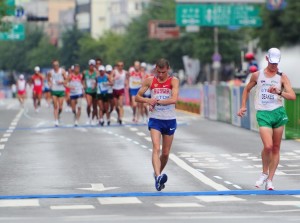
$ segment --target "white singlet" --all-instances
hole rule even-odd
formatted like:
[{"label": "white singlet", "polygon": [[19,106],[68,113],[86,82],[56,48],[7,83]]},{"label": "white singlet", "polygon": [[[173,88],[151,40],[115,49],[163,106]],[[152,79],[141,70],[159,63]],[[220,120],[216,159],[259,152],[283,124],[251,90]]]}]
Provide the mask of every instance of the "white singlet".
[{"label": "white singlet", "polygon": [[282,89],[281,75],[278,73],[274,75],[274,76],[270,78],[266,76],[263,69],[259,71],[259,75],[257,81],[257,85],[255,97],[255,109],[258,110],[262,110],[271,111],[279,107],[283,107],[283,99],[280,95],[269,93],[268,90],[271,86],[274,86],[279,89]]},{"label": "white singlet", "polygon": [[114,81],[113,89],[118,90],[124,89],[125,88],[126,72],[125,70],[122,70],[121,74],[118,70],[115,70],[115,74]]}]

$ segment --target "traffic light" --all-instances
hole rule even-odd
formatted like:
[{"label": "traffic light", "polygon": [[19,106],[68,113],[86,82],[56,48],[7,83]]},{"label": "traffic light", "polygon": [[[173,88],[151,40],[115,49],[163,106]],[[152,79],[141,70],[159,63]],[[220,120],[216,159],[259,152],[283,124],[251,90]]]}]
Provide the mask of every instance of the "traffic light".
[{"label": "traffic light", "polygon": [[30,22],[44,21],[48,21],[48,17],[44,17],[31,15],[28,15],[27,17],[27,21]]}]

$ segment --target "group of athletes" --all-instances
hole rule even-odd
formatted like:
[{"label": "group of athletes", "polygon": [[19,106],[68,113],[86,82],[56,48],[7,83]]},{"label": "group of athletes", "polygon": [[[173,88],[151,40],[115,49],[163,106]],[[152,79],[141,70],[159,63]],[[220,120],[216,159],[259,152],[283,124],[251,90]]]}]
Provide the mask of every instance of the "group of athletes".
[{"label": "group of athletes", "polygon": [[[154,171],[155,187],[159,191],[165,188],[168,177],[163,171],[167,163],[175,131],[177,127],[175,105],[178,97],[179,83],[177,78],[169,75],[170,66],[168,61],[164,59],[159,59],[156,64],[154,74],[147,76],[139,62],[135,62],[128,72],[123,69],[124,63],[119,61],[114,69],[109,64],[105,67],[101,64],[101,60],[89,60],[89,69],[81,73],[79,65],[74,65],[67,76],[65,69],[60,68],[57,60],[53,61],[53,69],[48,73],[47,78],[53,99],[55,122],[59,125],[59,116],[62,110],[63,101],[66,87],[70,88],[71,107],[74,114],[76,125],[80,116],[80,109],[82,98],[86,94],[88,117],[92,119],[98,115],[100,122],[100,126],[104,124],[103,117],[106,113],[107,124],[109,125],[111,112],[115,107],[118,114],[118,122],[122,125],[123,109],[123,99],[125,88],[128,84],[133,114],[133,121],[138,121],[140,111],[143,111],[143,104],[148,104],[150,113],[148,124],[152,141],[152,162]],[[261,154],[262,160],[262,172],[254,185],[258,188],[264,186],[266,190],[274,190],[273,179],[279,163],[281,142],[284,126],[289,120],[283,105],[283,100],[296,100],[296,95],[286,74],[279,71],[278,65],[281,59],[281,51],[276,48],[270,48],[266,56],[267,67],[253,73],[249,82],[244,89],[241,102],[241,107],[237,115],[243,117],[247,111],[246,103],[251,89],[256,87],[255,107],[257,111],[256,115],[263,146]],[[43,83],[43,77],[36,68],[36,73],[32,78],[34,95],[41,92],[41,88],[35,88]],[[33,102],[36,109],[40,104],[40,96]],[[99,114],[95,112],[97,106],[99,110]]]},{"label": "group of athletes", "polygon": [[[34,68],[34,73],[31,77],[28,82],[32,87],[33,104],[36,112],[39,112],[43,93],[48,107],[53,103],[54,112],[55,126],[59,126],[60,122],[60,116],[63,110],[64,100],[74,115],[74,125],[78,126],[81,113],[82,101],[85,97],[87,103],[86,110],[88,118],[87,124],[98,124],[102,126],[105,124],[105,118],[107,126],[111,124],[110,117],[112,112],[116,109],[117,115],[117,123],[122,124],[124,114],[124,110],[123,106],[124,102],[125,91],[128,90],[133,116],[132,121],[135,123],[148,121],[148,109],[145,103],[136,102],[135,98],[139,89],[141,88],[143,80],[154,75],[154,68],[148,72],[146,63],[142,63],[135,61],[132,67],[131,66],[127,72],[124,68],[124,63],[120,61],[113,67],[109,65],[104,66],[100,58],[88,60],[88,69],[81,71],[79,64],[74,64],[67,70],[63,69],[60,65],[58,60],[52,60],[52,69],[45,75],[42,74],[38,66]],[[17,83],[18,97],[22,106],[24,103],[26,92],[26,82],[24,75],[20,75]],[[145,92],[144,97],[150,97],[150,90]]]}]

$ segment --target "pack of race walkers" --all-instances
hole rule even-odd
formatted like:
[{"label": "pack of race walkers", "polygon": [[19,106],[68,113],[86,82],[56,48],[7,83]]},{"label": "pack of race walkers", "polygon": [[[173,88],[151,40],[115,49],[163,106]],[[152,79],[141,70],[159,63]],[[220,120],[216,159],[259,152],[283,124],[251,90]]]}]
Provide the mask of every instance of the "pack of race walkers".
[{"label": "pack of race walkers", "polygon": [[[55,127],[60,125],[60,118],[64,104],[68,105],[64,111],[73,113],[74,117],[74,127],[79,125],[82,109],[83,100],[86,100],[86,110],[88,119],[85,124],[92,125],[110,125],[112,112],[116,110],[117,116],[117,121],[120,125],[123,123],[124,111],[125,91],[127,91],[130,98],[130,105],[132,109],[132,120],[135,124],[140,122],[145,123],[148,119],[148,109],[146,103],[136,103],[135,98],[138,91],[142,85],[143,80],[154,75],[154,70],[147,70],[147,64],[144,62],[135,61],[128,71],[124,69],[124,61],[119,61],[113,66],[109,64],[104,67],[101,58],[89,59],[87,70],[82,70],[78,64],[74,64],[67,70],[61,67],[58,60],[52,60],[52,68],[47,74],[42,74],[40,69],[37,65],[34,69],[34,73],[26,82],[24,75],[20,75],[17,83],[18,97],[22,107],[25,99],[27,82],[31,85],[33,101],[35,112],[39,112],[43,95],[45,99],[47,107],[53,106]],[[147,91],[143,97],[150,97],[150,91]]]}]

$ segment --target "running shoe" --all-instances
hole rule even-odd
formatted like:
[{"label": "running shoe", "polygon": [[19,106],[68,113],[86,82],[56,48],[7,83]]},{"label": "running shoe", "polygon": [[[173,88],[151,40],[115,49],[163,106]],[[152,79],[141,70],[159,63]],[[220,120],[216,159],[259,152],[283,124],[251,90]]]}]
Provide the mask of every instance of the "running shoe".
[{"label": "running shoe", "polygon": [[111,120],[107,121],[107,125],[110,126],[110,121]]},{"label": "running shoe", "polygon": [[268,180],[266,181],[265,190],[274,190],[274,187],[271,180]]},{"label": "running shoe", "polygon": [[165,188],[165,183],[167,182],[168,178],[166,174],[162,174],[162,175],[156,177],[155,180],[155,186],[157,191],[160,191]]},{"label": "running shoe", "polygon": [[99,121],[100,126],[103,126],[104,125],[104,121]]},{"label": "running shoe", "polygon": [[121,126],[122,124],[122,120],[120,118],[118,121]]},{"label": "running shoe", "polygon": [[59,125],[59,121],[57,120],[55,120],[55,127],[58,127]]},{"label": "running shoe", "polygon": [[256,181],[255,187],[259,188],[265,184],[267,180],[268,176],[267,174],[263,173],[262,172],[258,180],[259,181]]},{"label": "running shoe", "polygon": [[78,126],[78,122],[79,121],[75,120],[74,125],[76,128]]}]

